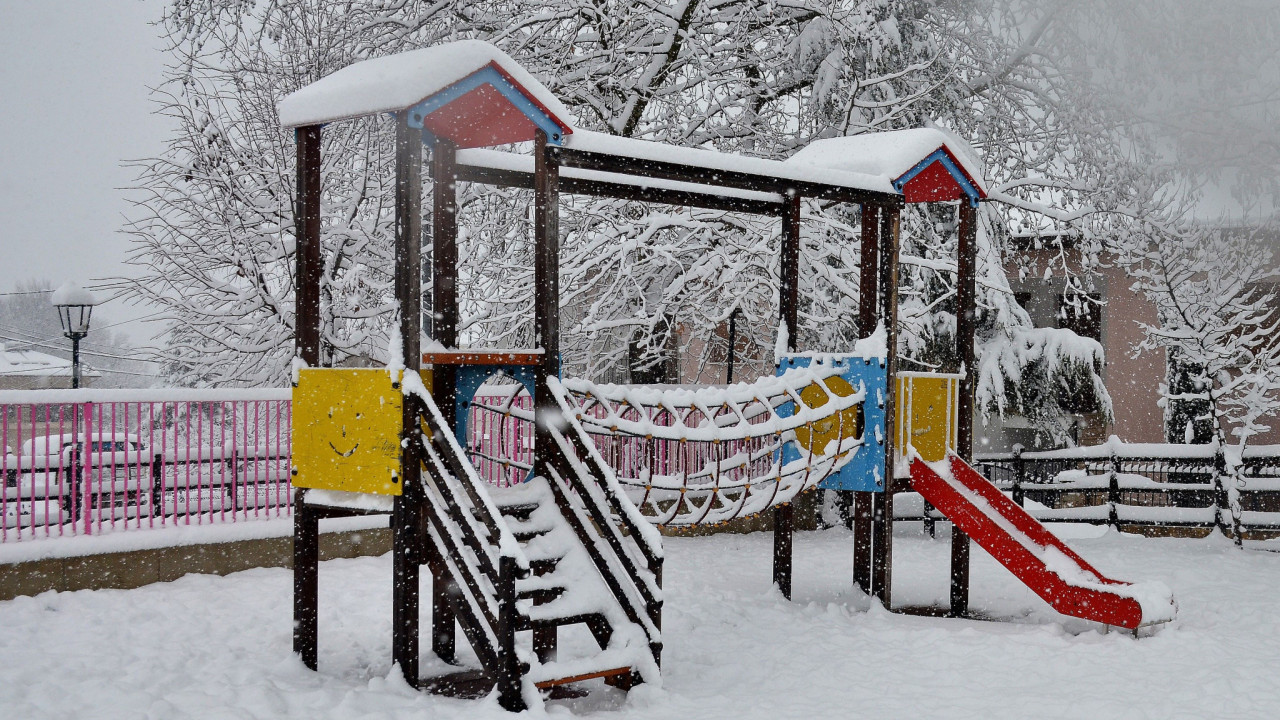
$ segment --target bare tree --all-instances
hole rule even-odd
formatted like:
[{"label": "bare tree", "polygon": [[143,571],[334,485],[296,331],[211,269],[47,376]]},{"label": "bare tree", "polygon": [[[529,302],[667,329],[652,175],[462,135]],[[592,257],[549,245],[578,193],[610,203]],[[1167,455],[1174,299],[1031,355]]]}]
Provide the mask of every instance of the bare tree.
[{"label": "bare tree", "polygon": [[1280,413],[1280,344],[1275,340],[1280,318],[1277,314],[1277,284],[1280,276],[1266,232],[1255,228],[1228,228],[1191,222],[1151,227],[1145,245],[1132,247],[1130,261],[1136,288],[1146,294],[1159,310],[1159,324],[1146,326],[1146,337],[1139,351],[1166,350],[1181,377],[1161,388],[1168,415],[1182,409],[1188,442],[1199,424],[1212,443],[1223,449],[1226,465],[1217,481],[1224,485],[1230,503],[1219,520],[1220,527],[1232,526],[1237,545],[1242,541],[1239,490],[1243,488],[1242,463],[1244,451],[1251,439],[1269,430],[1268,419]]},{"label": "bare tree", "polygon": [[[135,218],[136,262],[148,268],[133,290],[172,313],[169,349],[175,380],[213,384],[277,382],[285,376],[292,329],[292,142],[277,124],[273,104],[288,92],[351,62],[460,37],[486,38],[513,55],[571,107],[583,127],[634,137],[782,159],[815,139],[937,122],[971,141],[985,157],[994,203],[982,214],[982,352],[1004,360],[988,364],[988,407],[1001,411],[1019,403],[1014,388],[1041,369],[1053,380],[1096,386],[1100,349],[1032,330],[1003,281],[1002,249],[1010,228],[1073,225],[1093,244],[1159,201],[1143,141],[1091,85],[1091,41],[1075,30],[1101,2],[871,0],[762,2],[556,0],[535,5],[495,0],[456,5],[412,0],[294,1],[263,4],[183,0],[165,12],[173,68],[161,102],[182,128],[165,155],[144,167],[142,184],[150,193]],[[563,232],[566,371],[594,376],[616,371],[633,345],[657,360],[672,350],[671,334],[712,339],[701,348],[703,364],[724,353],[715,330],[736,310],[757,358],[773,343],[779,226],[775,220],[611,201],[566,199]],[[389,304],[390,168],[386,129],[373,120],[330,126],[324,145],[326,270],[322,300],[325,352],[330,356],[381,352]],[[462,252],[469,277],[462,285],[463,335],[469,342],[517,345],[527,342],[532,285],[525,195],[462,187]],[[849,209],[806,203],[802,271],[809,282],[801,319],[805,346],[839,350],[856,336],[857,219]],[[904,218],[904,354],[923,367],[936,365],[954,330],[954,217],[913,210]],[[1074,286],[1087,293],[1090,269],[1062,268],[1080,277]]]}]

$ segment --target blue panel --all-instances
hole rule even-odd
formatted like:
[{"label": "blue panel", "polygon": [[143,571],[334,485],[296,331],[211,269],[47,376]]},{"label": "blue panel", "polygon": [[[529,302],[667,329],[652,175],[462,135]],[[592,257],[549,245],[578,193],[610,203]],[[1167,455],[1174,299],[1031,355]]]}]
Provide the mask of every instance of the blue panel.
[{"label": "blue panel", "polygon": [[[520,383],[531,397],[535,397],[535,367],[527,365],[459,365],[455,371],[455,405],[454,409],[455,427],[455,436],[460,446],[465,449],[467,445],[469,417],[469,408],[479,389],[488,379],[500,372],[505,373]],[[526,479],[532,478],[532,470]]]},{"label": "blue panel", "polygon": [[[425,117],[484,84],[489,84],[531,121],[547,134],[548,144],[562,145],[562,128],[501,73],[493,67],[485,67],[441,90],[408,109],[408,123],[411,127],[422,128]],[[424,132],[424,142],[433,143],[435,138]]]},{"label": "blue panel", "polygon": [[[860,387],[865,389],[868,400],[863,407],[864,414],[863,445],[856,449],[847,464],[821,482],[818,487],[825,489],[873,492],[884,492],[886,424],[884,402],[887,390],[887,371],[883,359],[868,360],[858,356],[836,357],[834,365],[843,369],[840,376],[856,389]],[[791,368],[809,366],[813,358],[801,356],[784,357],[777,371],[779,375]],[[800,459],[802,450],[793,442],[788,442],[782,450],[782,463]],[[794,402],[777,409],[780,416],[787,417],[794,413]]]},{"label": "blue panel", "polygon": [[978,206],[981,195],[977,189],[962,170],[956,165],[949,155],[943,148],[939,148],[891,183],[900,193],[904,186],[917,175],[934,162],[941,162],[968,198],[971,206]]}]

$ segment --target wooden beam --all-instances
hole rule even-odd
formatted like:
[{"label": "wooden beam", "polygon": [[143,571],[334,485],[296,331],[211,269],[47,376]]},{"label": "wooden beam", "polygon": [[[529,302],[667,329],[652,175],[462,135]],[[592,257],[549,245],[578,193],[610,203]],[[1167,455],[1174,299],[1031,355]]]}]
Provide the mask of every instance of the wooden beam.
[{"label": "wooden beam", "polygon": [[312,515],[305,505],[305,489],[299,489],[296,494],[294,514],[293,563],[294,592],[293,597],[293,651],[298,654],[306,667],[314,671],[318,666],[318,574],[319,552],[319,518]]},{"label": "wooden beam", "polygon": [[[547,432],[548,424],[556,422],[560,411],[547,382],[559,376],[560,347],[559,328],[559,177],[559,149],[548,144],[545,132],[537,131],[535,139],[535,259],[535,295],[534,300],[535,322],[535,345],[541,352],[534,367],[534,476],[549,477],[552,467],[557,461],[555,440]],[[539,658],[554,658],[558,644],[558,628],[539,629],[534,634],[535,651]]]},{"label": "wooden beam", "polygon": [[[754,214],[775,215],[782,211],[783,203],[740,198],[730,195],[715,194],[711,187],[705,192],[678,190],[593,179],[584,179],[560,176],[560,193],[620,199],[629,201],[659,203],[677,206]],[[457,165],[457,180],[464,182],[473,182],[504,187],[533,189],[533,174],[515,170],[487,168],[478,166]]]},{"label": "wooden beam", "polygon": [[774,506],[773,511],[773,552],[773,582],[785,598],[792,599],[793,579],[794,510],[793,503],[785,503]]},{"label": "wooden beam", "polygon": [[880,218],[880,317],[886,332],[888,384],[885,395],[885,491],[877,494],[874,510],[872,577],[872,592],[888,610],[891,606],[893,518],[895,455],[895,443],[897,352],[896,348],[898,308],[899,207],[883,207]]},{"label": "wooden beam", "polygon": [[[878,303],[877,290],[879,249],[880,245],[879,226],[880,206],[864,203],[861,207],[861,237],[859,303],[859,332],[864,338],[874,331],[878,314]],[[860,492],[855,494],[853,505],[854,552],[853,559],[853,576],[855,585],[870,595],[873,536],[873,493]]]},{"label": "wooden beam", "polygon": [[[781,218],[782,222],[780,249],[780,328],[787,333],[786,347],[789,352],[797,350],[798,324],[800,238],[801,195],[793,189],[788,189],[785,195],[786,201]],[[774,542],[773,575],[775,583],[787,599],[792,598],[793,561],[794,503],[785,503],[774,507]]]},{"label": "wooden beam", "polygon": [[[295,356],[313,368],[320,365],[320,280],[322,271],[320,230],[321,206],[321,126],[300,127],[296,131],[297,198],[294,212],[295,240]],[[293,586],[293,649],[301,658],[306,667],[316,670],[318,661],[318,583],[319,539],[318,518],[309,512],[305,501],[306,489],[298,489],[294,499]]]},{"label": "wooden beam", "polygon": [[[957,272],[957,302],[956,352],[959,368],[963,375],[959,386],[957,436],[957,454],[966,461],[972,460],[974,400],[976,361],[974,338],[976,327],[977,209],[963,201],[959,207],[959,232]],[[970,578],[970,538],[953,524],[950,590],[950,611],[953,616],[962,616],[968,613]]]},{"label": "wooden beam", "polygon": [[320,284],[322,271],[321,246],[321,126],[307,126],[296,129],[297,177],[297,197],[295,211],[296,269],[295,286],[295,339],[297,356],[309,366],[316,367],[320,366]]},{"label": "wooden beam", "polygon": [[[419,427],[416,403],[404,402],[403,406],[400,480],[402,493],[394,498],[391,527],[393,535],[393,564],[392,655],[409,685],[417,685],[419,672],[420,638],[419,615],[419,588],[422,538],[420,534],[425,499],[420,480],[421,469],[417,443],[412,436]],[[422,130],[409,126],[407,114],[397,115],[396,130],[395,263],[393,280],[397,302],[402,345],[400,361],[404,364],[406,373],[417,373],[420,367],[421,305],[421,250]]]},{"label": "wooden beam", "polygon": [[780,249],[780,323],[787,331],[787,351],[794,352],[798,346],[799,269],[801,244],[800,233],[801,196],[796,191],[789,191],[782,215],[782,225]]},{"label": "wooden beam", "polygon": [[547,145],[545,133],[538,132],[535,143],[535,345],[542,350],[541,379],[559,375],[559,238],[558,234],[559,166],[560,149]]},{"label": "wooden beam", "polygon": [[429,363],[436,367],[452,365],[533,366],[542,363],[542,354],[536,351],[514,350],[460,350],[458,351],[442,351],[426,352],[422,354],[423,363]]},{"label": "wooden beam", "polygon": [[902,204],[901,195],[804,181],[791,180],[746,172],[714,169],[661,161],[648,160],[574,150],[565,147],[561,155],[562,165],[569,167],[737,189],[770,192],[781,194],[793,189],[803,196],[826,200],[855,203],[872,202],[880,204]]},{"label": "wooden beam", "polygon": [[[456,146],[448,138],[439,138],[433,148],[430,165],[433,181],[432,204],[432,292],[430,322],[431,338],[446,347],[454,347],[457,342],[457,233]],[[456,653],[455,615],[448,599],[454,580],[442,571],[446,563],[431,563],[432,579],[432,613],[431,640],[433,653],[446,662],[454,662]],[[453,423],[456,390],[454,368],[436,366],[433,362],[432,397],[447,423]],[[421,362],[432,362],[427,354],[421,354]]]}]

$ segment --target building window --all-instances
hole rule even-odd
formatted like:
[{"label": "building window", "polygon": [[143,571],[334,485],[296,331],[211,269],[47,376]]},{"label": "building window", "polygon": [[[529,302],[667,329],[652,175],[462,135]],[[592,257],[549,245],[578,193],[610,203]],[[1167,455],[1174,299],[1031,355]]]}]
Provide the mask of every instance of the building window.
[{"label": "building window", "polygon": [[1102,312],[1101,296],[1097,294],[1082,295],[1076,292],[1069,296],[1065,294],[1059,297],[1059,307],[1057,315],[1058,328],[1071,330],[1080,336],[1101,342],[1102,336],[1101,328]]}]

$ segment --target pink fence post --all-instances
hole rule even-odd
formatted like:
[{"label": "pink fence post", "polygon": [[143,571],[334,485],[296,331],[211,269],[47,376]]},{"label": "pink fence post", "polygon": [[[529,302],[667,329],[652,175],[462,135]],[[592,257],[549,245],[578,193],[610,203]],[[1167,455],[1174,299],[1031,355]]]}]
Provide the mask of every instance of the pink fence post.
[{"label": "pink fence post", "polygon": [[[1,421],[3,425],[0,431],[0,443],[4,458],[3,465],[3,495],[0,495],[0,543],[8,540],[8,513],[9,479],[12,468],[10,468],[9,435],[9,405],[0,405],[0,412],[4,413]],[[15,484],[15,491],[18,487],[16,471],[14,472]],[[21,409],[19,405],[19,414]]]},{"label": "pink fence post", "polygon": [[80,448],[80,458],[82,462],[82,485],[83,493],[81,509],[84,520],[84,531],[86,535],[92,534],[92,522],[91,505],[92,501],[91,488],[92,479],[89,438],[91,437],[92,425],[92,403],[86,401],[82,411],[84,418],[84,441],[80,440],[78,428],[73,429],[73,447],[77,441]]},{"label": "pink fence post", "polygon": [[[79,490],[73,484],[68,492],[68,472],[74,480],[75,468],[66,468],[66,460],[79,457],[73,452],[65,456],[61,441],[65,434],[65,405],[58,404],[58,457],[57,472],[58,494],[58,535],[63,536],[67,524],[63,517],[63,511],[67,513],[65,520],[70,520],[74,534],[76,519],[72,511],[76,504],[75,495]],[[35,537],[35,477],[34,473],[35,437],[35,405],[31,413],[32,469],[31,494],[32,518],[31,531]],[[46,514],[45,537],[51,535],[48,523],[49,517],[49,486],[48,470],[49,448],[46,439],[45,462],[45,491],[44,506]],[[77,428],[73,427],[71,448],[75,448]],[[76,407],[73,403],[73,426],[75,425]]]},{"label": "pink fence post", "polygon": [[286,420],[289,428],[288,432],[288,436],[290,451],[286,460],[283,476],[284,480],[284,487],[286,491],[285,514],[287,516],[291,515],[293,510],[292,467],[291,449],[292,439],[292,402],[284,403],[285,407]]}]

